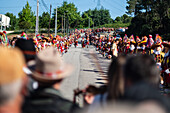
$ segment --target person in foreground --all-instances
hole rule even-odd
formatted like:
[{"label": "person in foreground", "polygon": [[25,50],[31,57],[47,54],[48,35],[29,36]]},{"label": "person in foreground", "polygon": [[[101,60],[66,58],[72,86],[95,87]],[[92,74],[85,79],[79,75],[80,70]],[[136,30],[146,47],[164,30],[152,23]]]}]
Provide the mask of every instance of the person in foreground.
[{"label": "person in foreground", "polygon": [[32,71],[33,74],[32,75],[33,79],[37,81],[39,86],[38,87],[37,89],[30,94],[30,96],[26,97],[25,100],[23,107],[23,113],[70,113],[79,108],[78,106],[67,100],[63,98],[59,91],[62,80],[72,72],[72,67],[69,65],[64,63],[59,53],[55,48],[51,47],[50,47],[38,53],[36,59],[35,69],[33,70]]},{"label": "person in foreground", "polygon": [[125,92],[123,97],[123,101],[130,102],[134,103],[135,105],[152,102],[158,105],[162,108],[168,113],[170,112],[170,109],[169,98],[167,98],[161,95],[158,88],[159,84],[159,70],[157,67],[156,63],[152,57],[153,56],[145,55],[139,55],[131,57],[126,61],[124,68],[125,87]]},{"label": "person in foreground", "polygon": [[23,68],[25,64],[24,59],[24,57],[19,49],[16,49],[4,47],[0,47],[0,84],[0,113],[21,113],[22,97],[22,92],[21,94],[23,87],[23,82],[25,78],[26,77],[24,73]]}]

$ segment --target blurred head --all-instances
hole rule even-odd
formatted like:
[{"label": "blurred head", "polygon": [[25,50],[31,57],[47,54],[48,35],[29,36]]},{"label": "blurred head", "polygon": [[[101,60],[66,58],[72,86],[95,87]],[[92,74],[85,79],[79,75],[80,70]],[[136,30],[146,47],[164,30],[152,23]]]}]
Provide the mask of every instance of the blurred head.
[{"label": "blurred head", "polygon": [[33,40],[31,39],[27,40],[23,39],[18,39],[15,44],[15,47],[17,47],[21,50],[25,57],[26,62],[31,61],[29,60],[34,60],[35,59],[36,51]]},{"label": "blurred head", "polygon": [[124,73],[126,85],[127,86],[131,84],[135,84],[135,83],[143,81],[146,82],[153,84],[157,84],[159,80],[159,69],[158,69],[154,60],[152,56],[146,55],[140,55],[136,56],[131,56],[126,62],[124,67],[124,71],[123,71]]},{"label": "blurred head", "polygon": [[84,99],[87,104],[92,104],[94,100],[95,96],[95,95],[99,94],[99,89],[96,87],[92,85],[89,85],[85,90],[85,92]]},{"label": "blurred head", "polygon": [[117,44],[119,44],[119,40],[117,38],[115,42]]},{"label": "blurred head", "polygon": [[[113,55],[112,61],[109,67],[108,74],[108,100],[113,101],[111,100],[115,100],[120,97],[123,93],[123,86],[122,88],[123,84],[122,86],[123,82],[123,79],[120,72],[121,70],[121,65],[118,58],[114,56]],[[120,60],[122,60],[121,58]]]},{"label": "blurred head", "polygon": [[164,47],[165,51],[166,54],[169,50],[169,47]]},{"label": "blurred head", "polygon": [[31,71],[33,72],[32,75],[33,79],[39,83],[42,87],[52,86],[55,85],[54,87],[57,89],[59,89],[60,84],[64,78],[65,78],[71,74],[73,69],[74,68],[70,65],[64,62],[62,58],[60,53],[59,53],[55,47],[50,47],[43,50],[37,54],[35,62],[35,68]]},{"label": "blurred head", "polygon": [[17,80],[11,83],[6,84],[2,85],[0,85],[0,106],[2,106],[8,103],[9,102],[10,102],[16,99],[16,98],[19,94],[21,90],[22,82],[21,78],[20,80]]},{"label": "blurred head", "polygon": [[11,106],[15,106],[17,108],[21,107],[21,100],[20,102],[21,96],[22,98],[20,91],[21,93],[21,89],[23,86],[22,82],[24,79],[25,75],[23,70],[24,64],[25,66],[24,58],[20,50],[11,48],[1,47],[0,50],[0,70],[0,110],[2,110],[1,107],[3,107],[3,109],[11,109],[7,107],[6,108],[3,106],[8,106],[9,103]]}]

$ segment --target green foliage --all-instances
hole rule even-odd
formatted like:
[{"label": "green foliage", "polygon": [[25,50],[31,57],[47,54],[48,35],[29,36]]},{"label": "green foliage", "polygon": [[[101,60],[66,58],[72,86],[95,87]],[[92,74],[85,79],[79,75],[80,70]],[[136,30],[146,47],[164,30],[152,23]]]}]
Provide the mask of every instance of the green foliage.
[{"label": "green foliage", "polygon": [[153,34],[153,35],[157,33],[163,36],[166,38],[169,36],[170,32],[170,10],[169,12],[170,6],[170,1],[168,0],[127,0],[128,5],[127,8],[128,12],[126,13],[130,14],[134,13],[134,15],[135,15],[129,28],[126,32],[129,36],[130,35],[132,34],[141,36],[142,35],[146,35]]},{"label": "green foliage", "polygon": [[132,17],[129,16],[125,14],[123,16],[119,17],[119,16],[115,18],[114,23],[118,23],[116,22],[123,23],[131,23]]},{"label": "green foliage", "polygon": [[[83,20],[75,5],[76,4],[70,3],[69,4],[65,1],[61,7],[57,8],[57,21],[58,19],[57,23],[59,27],[60,26],[59,28],[63,27],[62,26],[62,17],[63,19],[63,26],[64,24],[64,12],[65,14],[65,21],[67,26],[67,23],[69,27],[74,28],[79,26],[77,25],[80,25],[83,21]],[[54,28],[55,26],[54,22],[55,24],[56,9],[54,9],[52,20],[52,22],[51,27]]]},{"label": "green foliage", "polygon": [[98,26],[98,28],[106,27],[107,28],[114,28],[127,27],[131,24],[129,23],[121,23],[117,22],[117,23],[110,24],[106,24],[101,26]]},{"label": "green foliage", "polygon": [[49,23],[50,15],[48,12],[43,12],[43,13],[39,18],[39,27],[42,28],[48,28],[49,27]]},{"label": "green foliage", "polygon": [[[64,26],[64,18],[65,20],[65,27],[70,29],[73,28],[88,28],[90,22],[90,27],[116,27],[114,28],[122,27],[126,27],[131,24],[130,23],[132,18],[127,15],[126,14],[120,17],[117,17],[113,22],[113,19],[111,18],[109,10],[103,8],[103,7],[100,9],[99,10],[96,8],[92,10],[90,9],[86,11],[81,14],[80,13],[74,3],[67,3],[66,1],[62,3],[64,4],[63,5],[57,8],[57,28],[61,30],[63,24]],[[18,14],[19,18],[17,18],[11,13],[9,13],[5,14],[11,18],[11,25],[10,29],[15,29],[16,31],[17,27],[18,27],[23,30],[27,30],[29,33],[29,29],[34,29],[35,27],[36,18],[34,12],[32,11],[30,6],[28,2],[27,3],[23,8]],[[48,29],[49,25],[50,14],[47,12],[43,12],[43,14],[39,16],[39,28],[43,28],[43,30],[48,31],[45,29]],[[54,29],[55,27],[56,8],[54,8],[54,10],[52,14],[51,23],[51,28]],[[45,32],[43,31],[39,30],[41,31],[39,32]]]},{"label": "green foliage", "polygon": [[88,15],[88,17],[92,18],[93,22],[94,22],[94,26],[98,26],[106,24],[110,24],[114,22],[113,21],[110,15],[109,10],[105,9],[103,7],[99,10],[98,11],[96,7],[94,10],[89,9],[88,11],[83,12],[82,16],[86,14]]},{"label": "green foliage", "polygon": [[87,13],[83,13],[82,17],[83,19],[83,23],[82,23],[84,27],[89,27],[89,23],[90,21],[90,25],[91,27],[94,23],[92,19],[92,18],[89,17]]},{"label": "green foliage", "polygon": [[17,28],[17,25],[18,21],[15,15],[12,14],[14,13],[9,13],[8,11],[5,15],[9,17],[10,17],[10,23],[11,27],[10,25],[9,30],[13,30]]},{"label": "green foliage", "polygon": [[30,6],[27,0],[27,5],[26,3],[25,7],[23,7],[22,11],[18,13],[19,19],[19,24],[18,24],[20,28],[21,29],[25,29],[25,30],[33,28],[35,28],[35,21],[36,19],[33,12],[32,11]]}]

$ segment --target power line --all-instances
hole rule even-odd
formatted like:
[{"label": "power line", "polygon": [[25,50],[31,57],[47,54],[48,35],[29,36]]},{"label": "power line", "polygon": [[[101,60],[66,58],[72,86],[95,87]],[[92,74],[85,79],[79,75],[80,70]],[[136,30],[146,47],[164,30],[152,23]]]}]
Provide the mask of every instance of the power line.
[{"label": "power line", "polygon": [[[1,8],[20,8],[25,6],[12,6],[10,7],[0,7]],[[35,6],[37,5],[33,5],[30,7]]]},{"label": "power line", "polygon": [[43,5],[49,14],[49,11],[50,13],[49,9],[44,1],[45,0],[41,0],[41,1]]},{"label": "power line", "polygon": [[107,5],[109,5],[113,8],[118,10],[122,12],[126,12],[122,10],[108,3]]},{"label": "power line", "polygon": [[124,6],[115,0],[113,2],[117,3],[119,6],[124,7],[126,6]]}]

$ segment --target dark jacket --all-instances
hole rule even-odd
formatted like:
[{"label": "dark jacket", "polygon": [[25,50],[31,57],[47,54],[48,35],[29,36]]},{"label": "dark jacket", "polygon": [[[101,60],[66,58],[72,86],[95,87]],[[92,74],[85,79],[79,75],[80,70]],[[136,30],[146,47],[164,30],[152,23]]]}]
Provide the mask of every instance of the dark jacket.
[{"label": "dark jacket", "polygon": [[23,112],[24,113],[73,113],[76,109],[80,108],[78,106],[74,104],[70,101],[67,100],[62,97],[59,91],[54,89],[55,88],[41,88],[36,90],[30,95],[31,96],[25,98],[25,101],[22,108]]},{"label": "dark jacket", "polygon": [[135,103],[135,104],[140,103],[146,101],[154,101],[159,104],[162,108],[164,108],[167,112],[168,113],[170,112],[170,102],[169,98],[166,97],[160,94],[159,90],[158,90],[150,85],[151,84],[148,84],[144,82],[140,82],[128,88],[126,88],[124,95],[125,96],[121,99],[124,101]]}]

